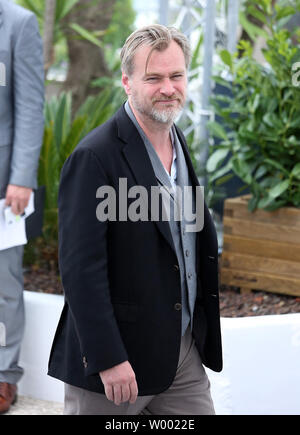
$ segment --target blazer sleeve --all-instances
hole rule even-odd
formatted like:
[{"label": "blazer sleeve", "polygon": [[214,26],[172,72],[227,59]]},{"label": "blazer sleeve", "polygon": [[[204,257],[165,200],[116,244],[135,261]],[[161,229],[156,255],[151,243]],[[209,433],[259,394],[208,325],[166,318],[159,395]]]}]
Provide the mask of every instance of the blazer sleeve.
[{"label": "blazer sleeve", "polygon": [[66,301],[69,306],[75,325],[80,344],[82,354],[87,362],[86,375],[95,374],[128,360],[128,356],[121,337],[111,302],[108,276],[107,241],[109,223],[99,221],[96,216],[97,201],[96,192],[99,187],[109,183],[100,162],[95,154],[87,148],[76,149],[67,160],[63,168],[59,192],[59,264]]},{"label": "blazer sleeve", "polygon": [[13,81],[12,88],[14,105],[13,109],[14,117],[14,129],[11,164],[9,183],[27,187],[36,188],[37,184],[36,180],[40,149],[43,141],[44,123],[44,117],[43,113],[44,105],[44,81],[43,48],[36,17],[32,14],[26,16],[22,22],[20,28],[16,30],[17,35],[13,52],[13,60],[12,67]]}]

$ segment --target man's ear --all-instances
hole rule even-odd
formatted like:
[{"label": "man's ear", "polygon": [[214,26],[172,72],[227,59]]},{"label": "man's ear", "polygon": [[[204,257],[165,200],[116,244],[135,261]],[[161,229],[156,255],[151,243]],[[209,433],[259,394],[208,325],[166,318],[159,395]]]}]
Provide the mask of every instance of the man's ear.
[{"label": "man's ear", "polygon": [[131,95],[131,90],[129,82],[129,78],[123,71],[122,73],[122,84],[127,95]]}]

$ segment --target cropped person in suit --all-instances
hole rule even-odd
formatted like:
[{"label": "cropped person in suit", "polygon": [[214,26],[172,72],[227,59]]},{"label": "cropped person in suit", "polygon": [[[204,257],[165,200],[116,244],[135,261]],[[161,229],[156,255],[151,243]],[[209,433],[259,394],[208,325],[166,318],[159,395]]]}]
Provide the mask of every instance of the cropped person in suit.
[{"label": "cropped person in suit", "polygon": [[[203,364],[215,371],[222,370],[222,359],[218,291],[218,249],[215,229],[207,208],[203,201],[204,224],[191,228],[189,219],[181,206],[176,220],[175,214],[176,188],[190,187],[189,202],[183,207],[197,206],[199,184],[191,162],[184,136],[173,122],[185,104],[187,88],[187,71],[190,60],[190,48],[187,38],[176,29],[153,25],[135,31],[127,40],[122,50],[122,82],[129,99],[110,120],[87,135],[67,160],[62,171],[59,198],[59,254],[60,268],[65,295],[65,304],[53,343],[49,364],[49,374],[65,382],[65,414],[127,415],[132,414],[214,414],[209,382]],[[170,214],[166,213],[168,204],[162,199],[156,210],[153,192],[159,186],[169,193]]]},{"label": "cropped person in suit", "polygon": [[[32,189],[37,187],[36,175],[44,127],[43,109],[44,101],[44,77],[42,43],[36,18],[32,13],[8,0],[0,0],[0,199],[6,198],[5,205],[10,206],[16,215],[22,214],[28,203]],[[22,263],[23,257],[23,246],[19,246],[0,251],[0,322],[1,326],[0,349],[0,414],[8,411],[12,403],[16,400],[17,384],[23,374],[23,370],[18,364],[20,349],[24,328],[23,283]]]}]

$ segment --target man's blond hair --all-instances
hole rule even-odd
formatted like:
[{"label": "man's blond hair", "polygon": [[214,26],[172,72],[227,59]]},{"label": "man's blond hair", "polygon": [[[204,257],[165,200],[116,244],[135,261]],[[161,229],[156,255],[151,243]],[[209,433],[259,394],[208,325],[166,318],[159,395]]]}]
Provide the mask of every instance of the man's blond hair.
[{"label": "man's blond hair", "polygon": [[185,59],[186,68],[189,68],[191,57],[191,51],[189,42],[186,36],[175,28],[173,27],[168,27],[157,24],[146,26],[133,32],[127,39],[122,49],[120,57],[121,57],[121,66],[126,75],[131,76],[134,71],[134,58],[138,49],[143,46],[148,46],[152,48],[148,56],[145,69],[147,70],[148,63],[151,55],[154,50],[163,51],[169,46],[172,41],[175,41],[182,49]]}]

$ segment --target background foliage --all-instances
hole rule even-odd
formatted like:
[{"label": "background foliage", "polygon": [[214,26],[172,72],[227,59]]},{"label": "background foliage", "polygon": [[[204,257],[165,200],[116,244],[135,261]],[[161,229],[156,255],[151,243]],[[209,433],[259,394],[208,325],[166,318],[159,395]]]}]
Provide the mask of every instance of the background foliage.
[{"label": "background foliage", "polygon": [[286,205],[300,207],[300,88],[294,85],[292,79],[292,70],[294,63],[300,59],[300,51],[295,42],[299,36],[298,28],[292,35],[284,26],[291,15],[296,13],[298,7],[282,2],[277,4],[272,8],[271,1],[266,0],[258,3],[253,1],[250,11],[264,23],[264,33],[266,37],[266,48],[262,50],[267,64],[261,65],[253,58],[253,49],[249,41],[240,41],[238,48],[240,56],[232,56],[225,49],[220,53],[228,74],[233,80],[227,82],[220,76],[214,78],[217,82],[230,88],[233,97],[217,96],[212,100],[216,111],[221,118],[221,123],[213,122],[208,124],[213,135],[221,139],[220,143],[214,146],[206,168],[210,174],[210,183],[228,180],[228,174],[235,174],[249,187],[252,197],[249,203],[249,211],[259,208],[271,211]]},{"label": "background foliage", "polygon": [[[64,92],[47,99],[45,106],[45,130],[38,171],[38,184],[46,186],[46,195],[44,213],[44,224],[42,237],[29,241],[25,248],[24,260],[27,265],[43,266],[58,269],[57,253],[58,237],[57,202],[60,173],[65,160],[85,135],[112,116],[124,101],[125,95],[121,86],[120,75],[120,65],[117,48],[123,44],[126,37],[133,29],[135,14],[132,8],[131,0],[116,0],[111,22],[106,31],[101,33],[91,32],[78,25],[76,29],[80,38],[85,38],[88,43],[102,48],[109,73],[107,77],[100,76],[90,84],[95,90],[93,97],[86,95],[86,99],[74,113],[73,97],[71,92]],[[67,0],[63,1],[57,1],[54,38],[54,51],[59,53],[57,61],[68,61],[63,20],[72,10],[79,0]],[[18,0],[22,5],[30,9],[37,15],[42,35],[44,22],[45,4],[44,0]],[[70,26],[74,27],[71,22]]]},{"label": "background foliage", "polygon": [[[279,0],[274,7],[274,0],[246,0],[241,3],[240,19],[243,29],[244,41],[240,41],[237,53],[233,56],[223,49],[220,53],[224,66],[233,82],[224,81],[223,74],[216,77],[216,81],[230,88],[233,98],[217,96],[212,103],[222,123],[210,122],[209,127],[212,134],[222,140],[219,144],[211,148],[211,155],[204,170],[199,167],[199,141],[193,131],[186,136],[194,165],[199,175],[209,173],[209,184],[206,189],[209,198],[218,197],[217,186],[235,174],[251,189],[253,197],[249,204],[251,211],[257,207],[271,210],[287,204],[300,207],[299,127],[297,122],[300,112],[299,88],[293,86],[291,80],[291,69],[294,62],[300,60],[299,52],[297,47],[298,37],[285,29],[285,24],[295,12],[300,10],[300,0]],[[125,98],[120,82],[120,69],[119,50],[134,27],[135,14],[132,7],[132,0],[115,0],[112,18],[107,28],[103,31],[90,30],[69,20],[67,25],[82,39],[102,50],[109,74],[95,76],[90,84],[96,96],[90,97],[74,113],[74,96],[68,92],[48,100],[45,106],[46,123],[38,176],[39,184],[46,186],[44,230],[42,237],[29,243],[26,247],[25,260],[28,264],[45,262],[57,268],[57,197],[60,173],[64,161],[83,137],[91,130],[109,118],[122,103]],[[55,17],[54,40],[54,64],[58,67],[62,62],[68,62],[68,51],[66,41],[66,19],[80,0],[58,0]],[[190,80],[199,81],[202,60],[201,55],[204,34],[201,30],[194,48]],[[43,34],[45,7],[45,0],[17,0],[24,6],[36,13]],[[263,66],[254,59],[252,43],[259,37],[265,37],[267,44],[264,53],[267,65]],[[180,126],[184,129],[189,128],[189,120],[183,119]]]},{"label": "background foliage", "polygon": [[40,162],[38,172],[38,184],[46,187],[46,194],[44,212],[44,218],[43,237],[32,241],[26,246],[25,259],[27,263],[35,263],[44,264],[46,260],[50,264],[57,269],[58,210],[57,206],[59,183],[61,170],[64,162],[81,140],[89,132],[107,120],[113,115],[123,102],[123,95],[115,88],[110,89],[108,88],[95,97],[89,97],[72,119],[72,97],[70,93],[62,93],[58,98],[54,97],[45,103],[45,125],[44,138],[40,156]]}]

